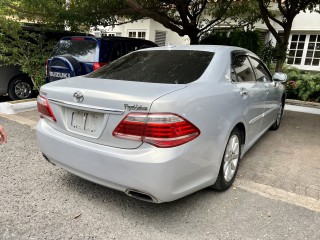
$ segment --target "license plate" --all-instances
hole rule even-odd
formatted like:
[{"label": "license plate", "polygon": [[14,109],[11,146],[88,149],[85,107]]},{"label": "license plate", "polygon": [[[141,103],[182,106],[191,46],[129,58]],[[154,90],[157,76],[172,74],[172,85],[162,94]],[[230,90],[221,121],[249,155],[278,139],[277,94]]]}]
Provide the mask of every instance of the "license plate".
[{"label": "license plate", "polygon": [[95,133],[97,130],[97,124],[99,123],[98,119],[99,121],[100,114],[93,113],[81,111],[73,111],[71,117],[71,125],[74,129],[79,130],[85,131],[86,132]]}]

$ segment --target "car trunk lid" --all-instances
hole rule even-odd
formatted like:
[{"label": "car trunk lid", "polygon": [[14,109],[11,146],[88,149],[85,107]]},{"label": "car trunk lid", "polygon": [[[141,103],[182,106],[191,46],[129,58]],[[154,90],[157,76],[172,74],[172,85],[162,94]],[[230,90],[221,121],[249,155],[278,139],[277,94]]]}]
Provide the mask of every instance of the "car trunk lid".
[{"label": "car trunk lid", "polygon": [[40,94],[47,98],[54,114],[58,122],[50,122],[50,125],[57,130],[73,137],[92,142],[113,147],[124,148],[136,148],[140,146],[141,142],[124,139],[120,139],[111,135],[113,131],[126,115],[130,112],[149,112],[153,101],[164,95],[186,87],[184,84],[168,84],[148,83],[101,79],[97,79],[77,77],[48,84],[42,87]]}]

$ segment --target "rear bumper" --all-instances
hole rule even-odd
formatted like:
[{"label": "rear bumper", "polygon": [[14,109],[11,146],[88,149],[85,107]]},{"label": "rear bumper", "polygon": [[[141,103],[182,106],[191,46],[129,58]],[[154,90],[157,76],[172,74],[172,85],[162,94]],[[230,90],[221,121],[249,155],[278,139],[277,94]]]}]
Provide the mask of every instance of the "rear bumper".
[{"label": "rear bumper", "polygon": [[49,161],[60,166],[68,171],[85,179],[117,190],[125,192],[129,189],[133,189],[139,191],[149,194],[157,200],[156,202],[167,202],[180,198],[205,187],[212,185],[216,179],[219,168],[220,162],[208,157],[209,152],[207,150],[212,150],[210,141],[204,142],[192,141],[179,147],[171,148],[157,148],[148,144],[144,144],[137,149],[123,149],[115,148],[88,142],[66,135],[55,130],[47,124],[46,119],[41,119],[37,125],[37,136],[40,149]]}]

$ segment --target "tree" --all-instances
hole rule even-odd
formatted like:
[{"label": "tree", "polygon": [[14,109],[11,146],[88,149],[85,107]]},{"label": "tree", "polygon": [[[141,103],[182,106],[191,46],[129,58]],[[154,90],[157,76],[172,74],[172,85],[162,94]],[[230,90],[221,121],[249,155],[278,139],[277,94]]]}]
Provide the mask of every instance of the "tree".
[{"label": "tree", "polygon": [[0,65],[15,65],[20,67],[21,71],[25,73],[32,79],[35,84],[36,89],[43,84],[45,75],[45,69],[44,64],[49,55],[52,50],[55,43],[53,40],[46,39],[45,35],[40,31],[26,31],[22,30],[21,26],[18,22],[8,19],[0,18]]},{"label": "tree", "polygon": [[[300,12],[308,10],[312,11],[316,10],[316,6],[320,4],[320,0],[273,0],[275,1],[267,0],[257,0],[261,13],[261,17],[272,34],[277,42],[277,52],[275,57],[277,61],[276,66],[276,71],[281,71],[284,62],[286,58],[286,54],[293,22],[294,19]],[[276,4],[280,14],[280,18],[277,18],[274,11],[270,9],[270,5],[273,1]],[[273,21],[281,26],[283,30],[283,35],[279,34],[270,21]]]},{"label": "tree", "polygon": [[192,44],[197,44],[201,35],[211,30],[216,26],[220,24],[235,24],[239,26],[244,26],[250,24],[257,19],[257,6],[255,1],[249,0],[244,1],[224,0],[147,0],[85,0],[81,1],[77,0],[58,0],[54,1],[40,0],[18,0],[13,2],[8,0],[3,0],[5,5],[9,10],[10,14],[18,17],[45,23],[53,23],[54,26],[62,27],[65,23],[73,30],[78,30],[79,26],[96,26],[98,25],[107,26],[119,24],[118,19],[122,17],[131,21],[144,18],[150,18],[160,23],[167,28],[182,36],[188,35]]}]

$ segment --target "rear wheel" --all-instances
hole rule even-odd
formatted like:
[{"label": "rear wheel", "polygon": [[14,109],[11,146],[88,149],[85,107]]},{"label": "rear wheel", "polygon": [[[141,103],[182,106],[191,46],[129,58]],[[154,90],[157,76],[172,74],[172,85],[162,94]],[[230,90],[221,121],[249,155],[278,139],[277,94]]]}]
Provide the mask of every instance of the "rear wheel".
[{"label": "rear wheel", "polygon": [[224,154],[219,172],[218,178],[213,186],[213,188],[219,191],[224,191],[228,189],[232,184],[236,176],[238,168],[241,152],[241,136],[240,132],[238,128],[234,128],[231,133],[228,140],[227,145],[225,149]]},{"label": "rear wheel", "polygon": [[9,97],[13,100],[17,100],[26,99],[32,97],[33,93],[33,85],[30,79],[26,76],[19,76],[12,79],[9,84],[8,91]]},{"label": "rear wheel", "polygon": [[279,128],[281,121],[283,113],[284,107],[284,99],[282,99],[279,110],[278,109],[277,117],[274,123],[270,128],[270,130],[277,130]]}]

